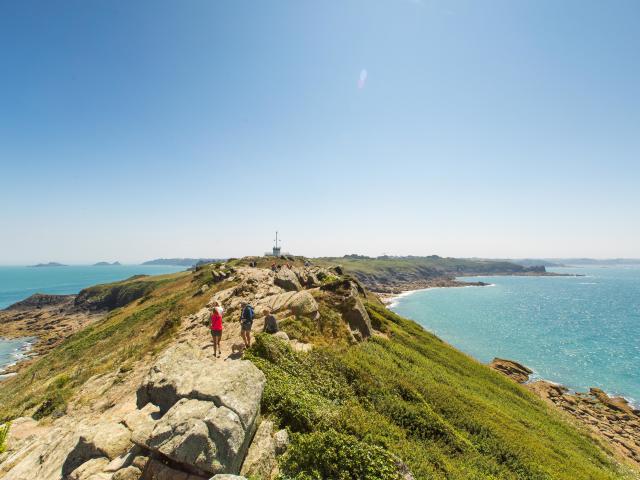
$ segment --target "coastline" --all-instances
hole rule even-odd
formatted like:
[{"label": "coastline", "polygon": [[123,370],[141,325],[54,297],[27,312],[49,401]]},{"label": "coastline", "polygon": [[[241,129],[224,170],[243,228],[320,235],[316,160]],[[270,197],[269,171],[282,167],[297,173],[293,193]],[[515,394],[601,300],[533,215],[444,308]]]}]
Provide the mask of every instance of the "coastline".
[{"label": "coastline", "polygon": [[587,429],[590,433],[610,447],[619,457],[640,468],[640,410],[637,406],[630,403],[626,398],[612,395],[596,387],[591,387],[588,392],[581,392],[570,389],[561,384],[538,378],[533,370],[513,360],[496,358],[487,365],[492,369],[518,383],[543,400],[547,404],[569,416],[572,421]]},{"label": "coastline", "polygon": [[444,288],[458,288],[481,287],[493,287],[495,284],[483,282],[464,282],[455,280],[448,284],[441,284],[439,283],[434,285],[416,288],[410,288],[396,293],[374,292],[383,304],[388,308],[392,308],[396,305],[398,300],[418,292]]},{"label": "coastline", "polygon": [[21,343],[14,351],[11,355],[14,357],[14,361],[0,365],[0,382],[17,374],[17,372],[22,364],[33,356],[33,347],[38,339],[32,336],[30,337],[15,337],[17,338],[0,337],[0,342],[4,341],[7,342],[13,342],[20,341]]},{"label": "coastline", "polygon": [[[634,465],[636,468],[640,467],[640,405],[638,400],[607,392],[597,387],[591,387],[588,392],[577,391],[562,384],[541,377],[533,370],[515,361],[496,358],[486,365],[520,384],[553,408],[568,416],[570,420],[585,428],[598,440],[609,446],[619,458]],[[422,288],[407,289],[398,293],[376,293],[380,299],[389,310],[398,305],[399,300],[417,292],[440,288],[462,288],[495,285],[482,282],[463,282],[457,280],[453,284],[433,285]],[[583,275],[544,275],[548,276],[585,276]]]}]

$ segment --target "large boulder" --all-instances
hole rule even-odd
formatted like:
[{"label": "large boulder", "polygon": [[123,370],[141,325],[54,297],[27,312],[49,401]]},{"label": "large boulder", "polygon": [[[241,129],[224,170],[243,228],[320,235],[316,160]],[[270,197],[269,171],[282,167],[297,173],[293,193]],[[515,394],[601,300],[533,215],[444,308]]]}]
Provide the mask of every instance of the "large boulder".
[{"label": "large boulder", "polygon": [[272,436],[273,432],[273,422],[267,420],[260,422],[241,469],[241,474],[251,478],[255,477],[260,478],[271,478],[273,472],[277,465],[276,458],[276,447],[275,442]]},{"label": "large boulder", "polygon": [[298,291],[302,289],[300,282],[297,276],[293,270],[287,268],[283,268],[275,273],[274,284],[282,288],[287,291]]},{"label": "large boulder", "polygon": [[265,382],[264,374],[248,361],[215,362],[201,355],[201,351],[184,344],[177,344],[166,351],[156,362],[144,379],[137,393],[139,408],[148,403],[156,404],[160,411],[154,414],[150,411],[127,415],[124,423],[139,426],[133,438],[134,442],[173,462],[182,470],[197,475],[209,475],[219,473],[238,473],[254,433]]},{"label": "large boulder", "polygon": [[216,363],[210,359],[205,358],[199,350],[184,344],[177,344],[166,351],[151,368],[137,392],[137,401],[139,409],[150,402],[159,407],[161,413],[165,414],[180,398],[186,398],[211,401],[217,406],[225,406],[238,415],[245,429],[251,429],[255,424],[266,379],[263,373],[249,361],[242,360]]},{"label": "large boulder", "polygon": [[225,407],[216,407],[213,402],[182,398],[155,424],[147,438],[141,439],[136,438],[142,445],[152,451],[160,454],[182,466],[184,470],[199,474],[210,474],[239,471],[248,439],[239,418],[234,412]]},{"label": "large boulder", "polygon": [[309,291],[302,291],[298,292],[288,292],[269,296],[261,300],[256,306],[258,313],[262,308],[266,307],[273,312],[289,311],[296,315],[308,316],[313,318],[317,316],[319,307],[317,302],[313,296]]},{"label": "large boulder", "polygon": [[354,331],[360,335],[362,339],[368,338],[372,335],[373,331],[370,318],[362,302],[359,297],[355,295],[351,295],[345,299],[342,305],[342,309],[343,317],[347,322],[351,330]]}]

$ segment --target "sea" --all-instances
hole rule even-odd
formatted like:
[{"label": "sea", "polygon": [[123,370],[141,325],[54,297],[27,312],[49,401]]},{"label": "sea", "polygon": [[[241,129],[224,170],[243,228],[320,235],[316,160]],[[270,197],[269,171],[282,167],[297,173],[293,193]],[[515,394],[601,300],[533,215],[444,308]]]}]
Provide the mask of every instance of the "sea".
[{"label": "sea", "polygon": [[640,409],[640,266],[604,266],[583,268],[550,268],[549,271],[580,276],[549,276],[545,277],[515,276],[461,277],[460,281],[483,281],[491,284],[485,287],[435,288],[412,292],[398,296],[389,307],[397,313],[413,320],[452,345],[484,363],[498,357],[518,361],[534,371],[532,379],[543,379],[562,384],[575,391],[587,391],[591,387],[599,387],[611,395],[621,395]]},{"label": "sea", "polygon": [[[185,266],[149,265],[117,265],[113,266],[71,266],[49,267],[0,266],[0,310],[14,303],[24,299],[35,293],[64,294],[74,294],[87,287],[92,285],[117,281],[139,274],[156,275],[176,272],[185,270]],[[35,339],[29,338],[9,340],[0,338],[0,379],[4,378],[1,374],[3,369],[15,363],[29,353],[29,348]]]}]

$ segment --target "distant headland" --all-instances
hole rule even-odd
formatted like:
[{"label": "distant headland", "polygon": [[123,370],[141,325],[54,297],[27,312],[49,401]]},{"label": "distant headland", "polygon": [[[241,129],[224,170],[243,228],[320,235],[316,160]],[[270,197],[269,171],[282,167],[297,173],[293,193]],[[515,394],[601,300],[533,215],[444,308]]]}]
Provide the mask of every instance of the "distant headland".
[{"label": "distant headland", "polygon": [[116,261],[115,261],[111,263],[105,261],[101,261],[94,264],[93,266],[120,266],[121,264],[120,262]]},{"label": "distant headland", "polygon": [[150,260],[142,263],[142,265],[173,265],[180,266],[191,267],[197,264],[209,263],[213,263],[221,260],[222,259],[199,258],[160,258],[158,259]]}]

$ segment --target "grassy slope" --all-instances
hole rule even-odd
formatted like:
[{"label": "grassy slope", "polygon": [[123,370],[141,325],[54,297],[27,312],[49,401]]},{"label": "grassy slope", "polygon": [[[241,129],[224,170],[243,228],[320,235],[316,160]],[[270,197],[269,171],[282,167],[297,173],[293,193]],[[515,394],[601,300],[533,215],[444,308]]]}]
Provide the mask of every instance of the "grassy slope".
[{"label": "grassy slope", "polygon": [[[283,471],[292,478],[396,478],[385,452],[391,452],[405,462],[417,478],[478,479],[615,479],[623,476],[593,440],[577,430],[525,389],[496,373],[446,344],[414,323],[404,319],[372,302],[367,306],[377,327],[387,332],[389,338],[377,337],[353,347],[319,347],[308,355],[292,352],[280,340],[261,335],[249,355],[266,374],[268,380],[262,408],[295,433],[293,445],[283,463]],[[371,471],[358,470],[364,455]]]},{"label": "grassy slope", "polygon": [[[18,375],[2,383],[0,390],[0,421],[27,414],[40,418],[64,412],[66,402],[81,385],[94,375],[117,370],[126,371],[132,363],[150,353],[156,353],[168,343],[182,316],[193,312],[202,307],[209,297],[193,295],[204,281],[187,272],[148,277],[135,280],[129,280],[90,289],[102,295],[108,287],[122,289],[123,284],[134,290],[136,281],[144,285],[145,296],[123,307],[111,311],[106,318],[89,326],[73,335],[51,352],[32,364]],[[149,288],[151,282],[156,284]]]}]

